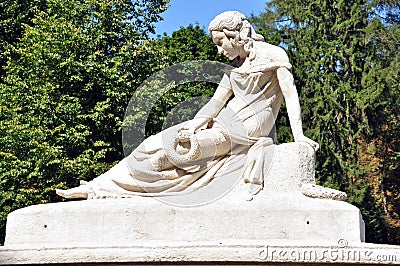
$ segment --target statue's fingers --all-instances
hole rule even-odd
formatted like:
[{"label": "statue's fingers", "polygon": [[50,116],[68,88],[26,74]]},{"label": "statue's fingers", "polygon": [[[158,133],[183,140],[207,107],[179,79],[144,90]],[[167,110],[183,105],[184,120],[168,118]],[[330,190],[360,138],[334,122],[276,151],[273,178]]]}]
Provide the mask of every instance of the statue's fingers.
[{"label": "statue's fingers", "polygon": [[319,148],[320,147],[318,143],[316,142],[315,141],[315,146],[314,150],[317,151]]},{"label": "statue's fingers", "polygon": [[60,197],[65,197],[66,193],[65,194],[66,190],[58,189],[55,190],[55,191],[57,195],[62,196]]},{"label": "statue's fingers", "polygon": [[317,151],[319,148],[319,144],[316,142],[311,140],[307,143],[315,150],[313,151]]}]

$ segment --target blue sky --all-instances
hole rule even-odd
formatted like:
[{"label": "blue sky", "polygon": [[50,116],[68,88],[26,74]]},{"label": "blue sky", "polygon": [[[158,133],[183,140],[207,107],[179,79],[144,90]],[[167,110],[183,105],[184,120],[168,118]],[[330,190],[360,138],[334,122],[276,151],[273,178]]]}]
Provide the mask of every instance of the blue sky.
[{"label": "blue sky", "polygon": [[165,32],[169,35],[181,27],[185,27],[191,24],[198,24],[206,29],[207,29],[209,22],[217,15],[225,11],[234,10],[238,11],[248,16],[252,13],[256,15],[260,14],[264,10],[267,0],[171,0],[169,5],[171,6],[165,12],[160,15],[164,18],[164,20],[156,24],[156,36],[161,35]]}]

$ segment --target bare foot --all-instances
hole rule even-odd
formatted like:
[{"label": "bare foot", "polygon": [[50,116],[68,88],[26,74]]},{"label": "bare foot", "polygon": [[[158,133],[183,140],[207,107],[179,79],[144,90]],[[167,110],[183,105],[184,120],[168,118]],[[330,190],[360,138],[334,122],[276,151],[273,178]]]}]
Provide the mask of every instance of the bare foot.
[{"label": "bare foot", "polygon": [[81,185],[81,186],[65,190],[57,189],[56,190],[56,194],[65,198],[71,199],[76,198],[81,198],[86,199],[88,198],[88,194],[92,192],[92,190],[88,187],[85,185]]}]

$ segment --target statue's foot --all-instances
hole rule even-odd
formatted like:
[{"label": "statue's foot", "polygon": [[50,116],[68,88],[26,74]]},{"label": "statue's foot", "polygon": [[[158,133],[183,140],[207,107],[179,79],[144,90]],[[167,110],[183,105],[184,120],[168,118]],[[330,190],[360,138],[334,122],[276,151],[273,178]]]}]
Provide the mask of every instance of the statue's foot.
[{"label": "statue's foot", "polygon": [[56,190],[56,194],[62,197],[69,199],[74,199],[78,198],[87,199],[90,192],[91,194],[92,190],[88,187],[85,185],[81,185],[81,186],[65,190],[57,189]]},{"label": "statue's foot", "polygon": [[301,189],[303,194],[303,195],[314,198],[327,199],[346,201],[347,197],[347,193],[337,190],[321,186],[313,184],[307,183],[308,184],[303,184]]}]

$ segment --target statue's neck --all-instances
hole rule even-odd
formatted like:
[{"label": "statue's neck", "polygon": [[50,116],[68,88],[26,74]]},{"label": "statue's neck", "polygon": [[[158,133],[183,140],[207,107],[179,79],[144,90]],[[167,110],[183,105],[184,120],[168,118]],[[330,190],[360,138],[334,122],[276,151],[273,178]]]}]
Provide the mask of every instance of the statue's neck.
[{"label": "statue's neck", "polygon": [[233,66],[234,66],[241,69],[246,69],[250,67],[251,63],[249,58],[248,56],[243,58],[241,57],[236,58],[236,59],[233,64]]},{"label": "statue's neck", "polygon": [[244,58],[239,57],[235,60],[234,64],[236,67],[240,67],[245,63],[246,59],[246,57]]}]

